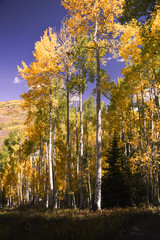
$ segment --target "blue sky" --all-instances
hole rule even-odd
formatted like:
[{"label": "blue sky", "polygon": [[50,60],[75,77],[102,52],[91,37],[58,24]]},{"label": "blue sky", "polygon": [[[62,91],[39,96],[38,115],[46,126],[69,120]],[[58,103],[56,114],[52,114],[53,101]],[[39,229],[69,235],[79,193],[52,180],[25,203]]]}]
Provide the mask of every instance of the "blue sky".
[{"label": "blue sky", "polygon": [[[17,65],[21,65],[21,61],[24,60],[29,65],[33,59],[34,45],[36,41],[40,40],[40,36],[42,36],[45,29],[49,27],[56,27],[57,31],[60,27],[61,21],[66,14],[65,9],[60,4],[60,0],[0,0],[0,101],[7,101],[9,100],[20,99],[20,95],[28,90],[25,81],[18,76]],[[119,75],[120,77],[120,71],[124,65],[120,58],[117,60],[108,58],[109,60],[106,68],[112,80],[116,80]],[[88,90],[86,92],[84,97],[88,97],[90,93],[91,94],[93,86],[90,83]]]}]

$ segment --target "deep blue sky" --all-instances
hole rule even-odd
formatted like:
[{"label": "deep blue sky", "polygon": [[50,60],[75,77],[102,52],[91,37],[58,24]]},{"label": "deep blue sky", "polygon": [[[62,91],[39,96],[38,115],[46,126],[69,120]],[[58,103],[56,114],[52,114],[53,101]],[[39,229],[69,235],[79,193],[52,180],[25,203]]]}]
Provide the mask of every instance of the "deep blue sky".
[{"label": "deep blue sky", "polygon": [[[57,31],[60,27],[61,21],[66,14],[65,10],[60,4],[60,0],[0,0],[0,101],[6,101],[15,99],[19,99],[22,93],[27,90],[26,82],[18,76],[17,65],[21,65],[21,61],[23,60],[29,65],[33,58],[34,45],[36,41],[40,40],[40,36],[42,36],[45,29],[49,27],[56,27]],[[119,75],[120,77],[120,69],[124,66],[122,62],[116,60],[111,59],[108,63],[106,68],[112,80],[116,80]],[[92,89],[92,85],[89,85],[89,89],[85,95],[91,94]]]}]

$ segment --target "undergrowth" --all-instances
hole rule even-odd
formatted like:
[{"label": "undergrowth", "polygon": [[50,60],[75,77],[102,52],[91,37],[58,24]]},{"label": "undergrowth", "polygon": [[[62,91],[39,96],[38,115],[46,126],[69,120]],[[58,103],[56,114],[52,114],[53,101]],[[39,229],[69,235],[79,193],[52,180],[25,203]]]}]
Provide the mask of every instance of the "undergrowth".
[{"label": "undergrowth", "polygon": [[64,209],[56,209],[52,210],[40,208],[40,209],[29,208],[13,209],[4,209],[0,211],[0,239],[6,240],[7,239],[40,240],[57,240],[61,239],[72,240],[90,240],[117,239],[118,235],[125,226],[129,224],[134,220],[145,216],[159,212],[158,208],[148,208],[150,209],[132,207],[123,209],[121,208],[116,208],[108,210],[104,210],[95,212],[88,210],[82,210],[76,209],[72,210]]}]

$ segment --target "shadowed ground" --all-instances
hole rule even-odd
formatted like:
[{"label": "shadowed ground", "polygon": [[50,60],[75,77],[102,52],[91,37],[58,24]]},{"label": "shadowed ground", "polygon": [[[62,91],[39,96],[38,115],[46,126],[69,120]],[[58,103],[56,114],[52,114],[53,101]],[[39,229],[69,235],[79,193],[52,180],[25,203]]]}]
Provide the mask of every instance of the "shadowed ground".
[{"label": "shadowed ground", "polygon": [[140,219],[136,220],[128,227],[121,231],[121,237],[120,237],[115,240],[160,240],[160,216],[159,214],[155,214],[155,215],[146,216]]},{"label": "shadowed ground", "polygon": [[94,212],[87,210],[72,210],[62,209],[54,210],[22,208],[21,210],[4,210],[0,210],[0,240],[46,240],[111,240],[160,240],[160,216],[159,209],[137,209],[139,208],[113,209]]}]

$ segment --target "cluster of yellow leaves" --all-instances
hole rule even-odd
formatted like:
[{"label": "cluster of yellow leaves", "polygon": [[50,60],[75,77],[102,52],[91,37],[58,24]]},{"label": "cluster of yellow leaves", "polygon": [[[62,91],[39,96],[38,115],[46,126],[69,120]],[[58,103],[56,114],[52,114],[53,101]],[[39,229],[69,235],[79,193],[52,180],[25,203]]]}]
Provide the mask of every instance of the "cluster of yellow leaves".
[{"label": "cluster of yellow leaves", "polygon": [[59,44],[57,38],[57,34],[54,32],[52,28],[48,28],[44,33],[43,37],[41,37],[41,40],[35,43],[35,51],[33,54],[35,58],[35,62],[32,63],[30,67],[35,74],[36,75],[40,73],[45,73],[52,72],[56,75],[59,70],[59,57],[57,53],[57,48],[58,50]]},{"label": "cluster of yellow leaves", "polygon": [[[70,19],[68,21],[68,26],[72,34],[85,35],[90,33],[94,35],[94,37],[99,35],[99,39],[97,39],[99,42],[99,46],[103,45],[104,48],[104,43],[100,42],[105,40],[105,46],[107,43],[106,38],[111,40],[108,34],[112,33],[112,35],[114,39],[122,30],[122,26],[116,21],[118,17],[122,14],[124,1],[122,0],[109,0],[111,1],[105,0],[99,0],[101,1],[95,0],[82,0],[78,1],[66,0],[62,0],[62,5],[68,10],[70,15],[71,15]],[[89,44],[92,48],[95,43],[95,42]]]},{"label": "cluster of yellow leaves", "polygon": [[140,47],[142,43],[141,35],[141,31],[140,26],[137,22],[136,20],[132,20],[130,23],[125,25],[123,29],[123,33],[121,39],[121,45],[119,48],[119,53],[123,58],[126,62],[130,60],[132,60],[134,63],[135,64],[139,62],[139,55],[141,51]]},{"label": "cluster of yellow leaves", "polygon": [[159,36],[160,28],[160,23],[159,25],[160,21],[160,10],[158,6],[156,6],[156,10],[157,9],[152,15],[153,15],[152,18],[152,22],[151,31],[154,35],[158,34]]}]

